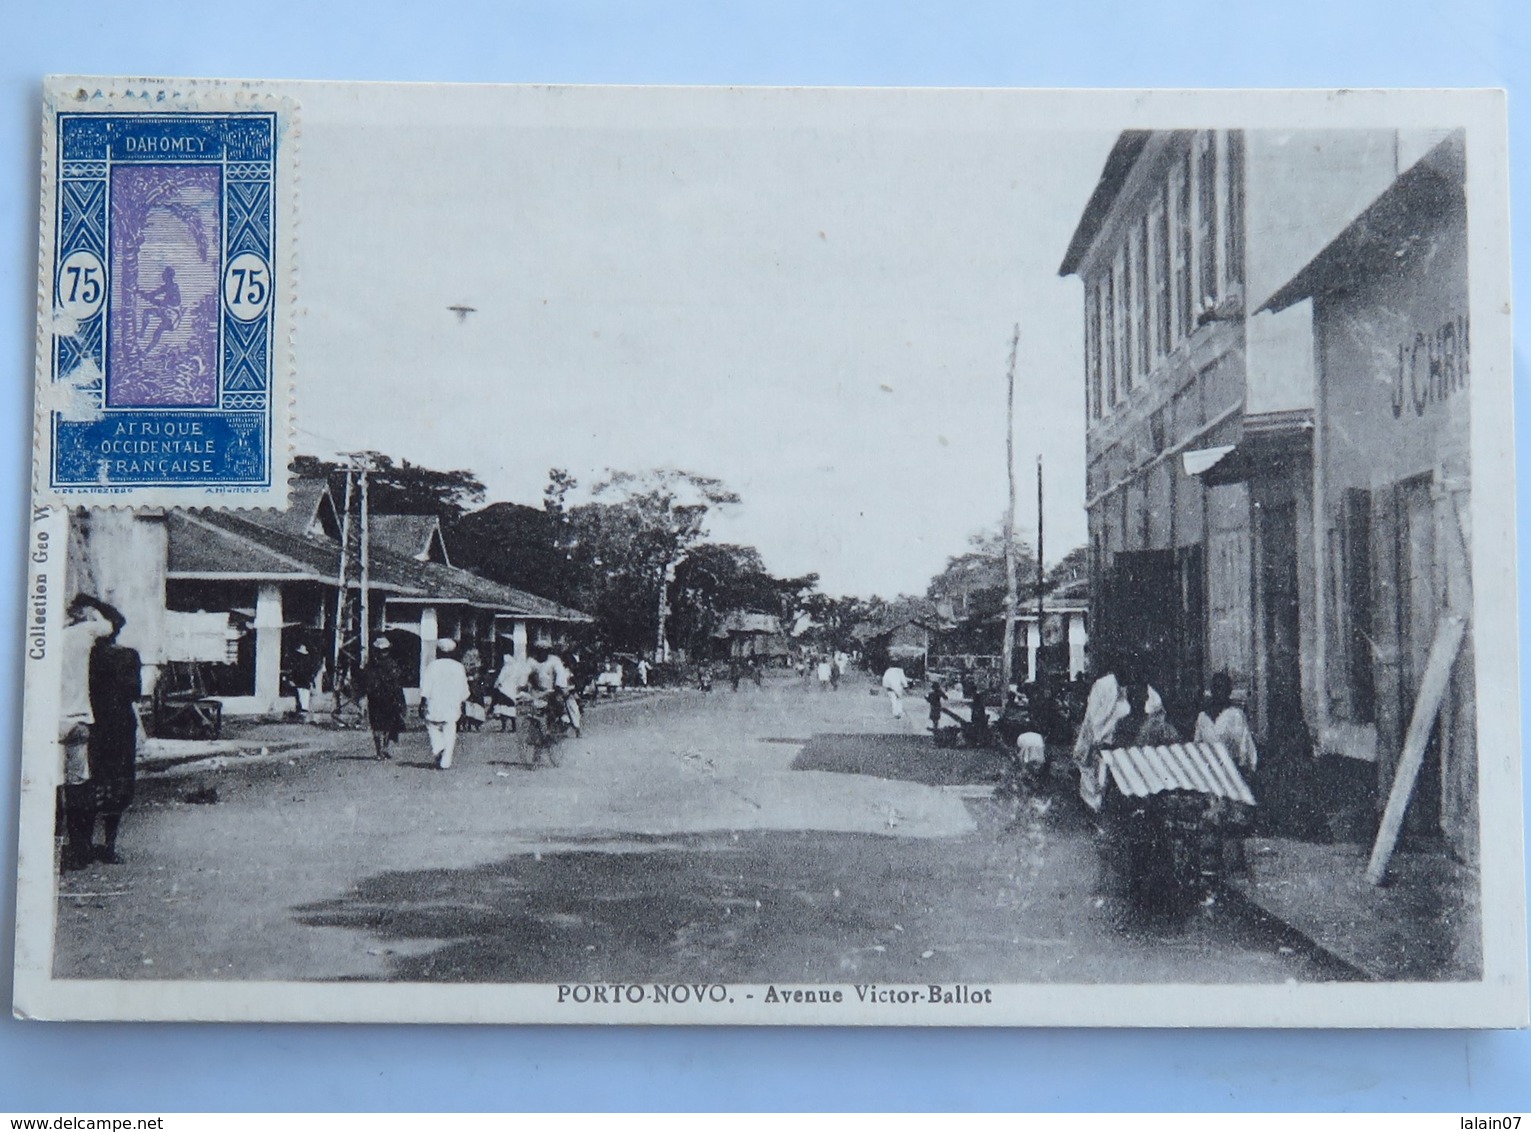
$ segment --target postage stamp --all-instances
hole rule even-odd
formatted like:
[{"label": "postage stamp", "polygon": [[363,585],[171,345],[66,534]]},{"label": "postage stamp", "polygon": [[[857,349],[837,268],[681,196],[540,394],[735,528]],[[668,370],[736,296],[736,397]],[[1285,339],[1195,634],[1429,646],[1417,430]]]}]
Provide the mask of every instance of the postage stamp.
[{"label": "postage stamp", "polygon": [[[14,1010],[29,1018],[788,1025],[1515,1026],[1527,1023],[1505,99],[1495,91],[1304,92],[698,89],[56,80],[47,86],[36,482],[28,538]],[[302,112],[302,228],[294,227],[297,113]]]},{"label": "postage stamp", "polygon": [[135,83],[115,89],[90,81],[56,80],[45,91],[36,461],[39,496],[74,503],[161,504],[199,499],[230,506],[285,506],[291,385],[290,308],[296,296],[291,249],[295,123],[292,103],[230,85]]}]

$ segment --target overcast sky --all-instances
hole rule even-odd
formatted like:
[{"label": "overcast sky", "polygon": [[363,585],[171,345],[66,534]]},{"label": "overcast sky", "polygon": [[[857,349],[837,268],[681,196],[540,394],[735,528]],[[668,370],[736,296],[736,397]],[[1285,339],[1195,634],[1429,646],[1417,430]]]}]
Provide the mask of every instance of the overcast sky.
[{"label": "overcast sky", "polygon": [[1021,324],[1016,417],[1021,529],[1035,532],[1035,456],[1046,456],[1049,562],[1085,540],[1080,284],[1055,272],[1116,131],[1056,129],[1015,93],[742,91],[313,86],[301,101],[297,448],[318,455],[368,447],[432,467],[473,469],[497,499],[537,503],[550,466],[565,467],[587,485],[608,468],[678,467],[720,477],[744,499],[710,524],[713,538],[755,544],[778,574],[818,571],[828,593],[918,592],[970,535],[1004,513],[1004,377],[1012,327]]}]

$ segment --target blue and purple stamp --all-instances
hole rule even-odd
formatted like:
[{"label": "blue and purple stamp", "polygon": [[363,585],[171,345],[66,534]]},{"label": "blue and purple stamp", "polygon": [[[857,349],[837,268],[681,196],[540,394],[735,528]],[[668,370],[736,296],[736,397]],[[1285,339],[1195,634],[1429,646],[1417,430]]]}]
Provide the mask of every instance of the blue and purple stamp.
[{"label": "blue and purple stamp", "polygon": [[285,483],[285,377],[281,373],[280,308],[289,301],[279,228],[284,221],[279,155],[284,125],[274,110],[247,109],[213,112],[158,108],[151,100],[142,110],[56,111],[51,122],[55,143],[44,209],[53,209],[51,240],[53,318],[45,385],[39,373],[40,410],[46,413],[47,489],[57,495],[108,495],[115,502],[185,502],[188,495],[234,495],[281,507]]}]

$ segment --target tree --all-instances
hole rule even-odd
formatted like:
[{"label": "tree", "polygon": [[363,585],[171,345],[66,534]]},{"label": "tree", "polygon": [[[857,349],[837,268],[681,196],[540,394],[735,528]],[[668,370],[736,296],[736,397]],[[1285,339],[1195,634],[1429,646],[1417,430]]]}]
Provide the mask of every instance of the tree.
[{"label": "tree", "polygon": [[[371,508],[377,514],[427,514],[440,516],[444,523],[449,523],[484,501],[486,487],[472,471],[464,469],[440,471],[413,464],[406,459],[398,463],[384,453],[369,451],[361,455],[370,462],[369,483]],[[347,465],[301,454],[290,464],[293,474],[302,477],[327,477],[333,490],[342,489]]]},{"label": "tree", "polygon": [[716,478],[674,469],[656,469],[640,473],[612,471],[591,490],[591,501],[569,507],[566,498],[574,482],[565,474],[551,479],[545,499],[559,515],[571,571],[579,581],[581,606],[599,618],[614,643],[662,657],[668,652],[666,625],[670,612],[670,587],[688,552],[704,539],[706,518],[714,508],[739,503],[739,497]]},{"label": "tree", "polygon": [[446,527],[447,542],[452,563],[504,584],[567,603],[568,592],[572,585],[557,538],[556,519],[545,510],[512,502],[497,502],[456,519]]},{"label": "tree", "polygon": [[[953,616],[958,618],[987,617],[1004,610],[1005,572],[1004,536],[1001,531],[987,529],[970,536],[968,551],[949,557],[944,570],[932,579],[927,589],[927,598],[951,604]],[[1036,575],[1035,557],[1026,541],[1016,538],[1013,543],[1019,585],[1024,588],[1034,586]]]},{"label": "tree", "polygon": [[704,543],[693,546],[676,568],[670,590],[671,636],[693,655],[705,649],[730,612],[748,610],[775,614],[777,603],[774,582],[756,548],[731,544]]},{"label": "tree", "polygon": [[1090,571],[1089,548],[1081,545],[1068,552],[1053,568],[1048,571],[1046,585],[1049,593],[1067,584],[1089,577]]},{"label": "tree", "polygon": [[[1002,525],[999,529],[988,528],[970,536],[967,551],[949,558],[943,571],[932,579],[927,589],[927,598],[950,610],[952,617],[963,623],[951,640],[964,651],[991,653],[1002,650],[1006,587],[1005,542]],[[1023,595],[1034,590],[1037,576],[1034,552],[1024,540],[1014,537],[1012,544],[1019,591]]]},{"label": "tree", "polygon": [[818,648],[848,651],[854,650],[858,643],[853,630],[881,614],[887,604],[877,597],[867,599],[851,596],[834,597],[820,593],[813,593],[806,598],[802,608],[812,620],[812,627],[806,635]]},{"label": "tree", "polygon": [[783,631],[788,632],[806,602],[817,596],[818,574],[780,579],[769,572],[757,548],[732,544],[699,543],[691,548],[677,566],[670,589],[671,633],[674,640],[692,652],[709,647],[712,638],[731,613],[754,612],[775,616]]},{"label": "tree", "polygon": [[816,572],[799,576],[773,579],[779,605],[779,614],[783,631],[790,634],[797,623],[808,611],[810,605],[815,599],[825,596],[818,592],[819,576]]}]

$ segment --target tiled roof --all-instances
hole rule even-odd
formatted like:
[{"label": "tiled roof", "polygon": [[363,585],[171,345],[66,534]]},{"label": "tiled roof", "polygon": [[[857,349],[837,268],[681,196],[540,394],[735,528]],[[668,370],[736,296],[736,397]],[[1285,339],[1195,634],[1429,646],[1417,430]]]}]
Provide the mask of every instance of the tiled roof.
[{"label": "tiled roof", "polygon": [[229,514],[173,510],[168,513],[168,571],[171,576],[245,575],[266,577],[277,576],[314,580],[334,580],[338,567],[334,553],[322,556],[303,539],[293,546],[273,536],[276,532],[245,529],[242,521],[227,522]]},{"label": "tiled roof", "polygon": [[876,618],[861,622],[852,629],[852,636],[858,640],[866,641],[895,632],[908,624],[929,630],[939,630],[950,627],[935,603],[925,599],[911,599],[902,601]]},{"label": "tiled roof", "polygon": [[736,633],[756,633],[775,634],[780,632],[780,622],[777,616],[765,613],[752,611],[732,611],[726,615],[718,631],[721,636]]},{"label": "tiled roof", "polygon": [[[440,538],[440,519],[435,515],[372,514],[369,523],[369,538],[372,545],[379,545],[399,554],[412,558],[423,559],[428,555],[433,538]],[[441,552],[445,554],[444,541]]]},{"label": "tiled roof", "polygon": [[305,535],[316,525],[321,507],[327,505],[333,513],[334,502],[325,479],[316,477],[294,479],[289,486],[289,505],[285,511],[261,511],[264,525],[295,535]]},{"label": "tiled roof", "polygon": [[533,619],[573,622],[590,622],[594,620],[589,615],[540,596],[495,582],[465,570],[432,562],[422,562],[412,559],[400,559],[411,569],[417,592],[422,595],[450,595],[453,599],[477,606]]},{"label": "tiled roof", "polygon": [[[169,572],[171,577],[284,579],[320,581],[334,586],[339,572],[339,543],[320,535],[294,533],[290,513],[259,511],[234,512],[173,510],[169,514]],[[370,547],[368,564],[370,587],[402,600],[472,605],[495,612],[541,620],[590,622],[589,615],[549,600],[449,566],[412,559],[383,547]]]}]

